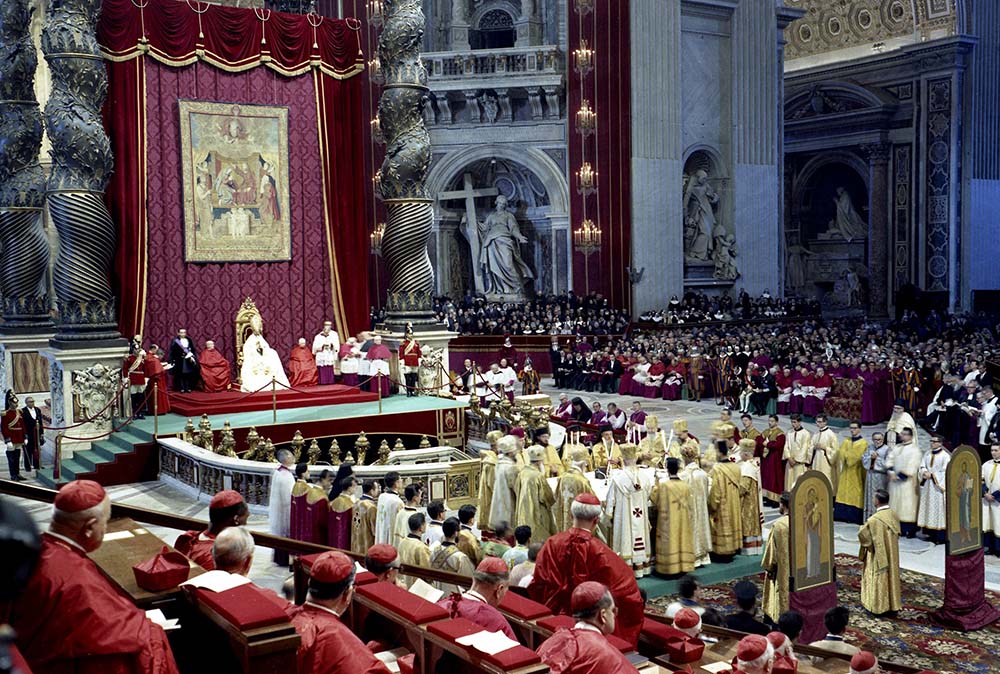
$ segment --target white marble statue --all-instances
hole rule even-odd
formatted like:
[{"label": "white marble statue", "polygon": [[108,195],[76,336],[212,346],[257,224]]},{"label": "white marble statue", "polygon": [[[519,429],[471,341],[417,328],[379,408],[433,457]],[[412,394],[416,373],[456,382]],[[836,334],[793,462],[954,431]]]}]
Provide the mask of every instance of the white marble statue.
[{"label": "white marble statue", "polygon": [[519,244],[527,242],[527,238],[522,235],[514,215],[507,211],[508,200],[503,194],[496,197],[495,208],[478,227],[480,246],[479,263],[483,270],[487,293],[501,295],[522,296],[525,282],[534,278],[533,272],[520,255]]},{"label": "white marble statue", "polygon": [[706,171],[699,168],[688,180],[684,195],[685,233],[685,256],[691,260],[708,261],[712,259],[713,237],[716,227],[714,208],[720,198],[710,183]]},{"label": "white marble statue", "polygon": [[262,320],[258,314],[249,319],[252,333],[243,344],[243,361],[240,374],[241,380],[241,390],[245,392],[256,391],[263,387],[269,388],[273,378],[277,384],[287,387],[289,383],[280,358],[276,351],[270,347],[262,333]]},{"label": "white marble statue", "polygon": [[868,226],[854,208],[849,194],[843,186],[836,188],[837,195],[834,199],[836,210],[835,218],[830,221],[828,230],[820,238],[831,238],[840,237],[850,242],[856,239],[862,239],[866,237]]}]

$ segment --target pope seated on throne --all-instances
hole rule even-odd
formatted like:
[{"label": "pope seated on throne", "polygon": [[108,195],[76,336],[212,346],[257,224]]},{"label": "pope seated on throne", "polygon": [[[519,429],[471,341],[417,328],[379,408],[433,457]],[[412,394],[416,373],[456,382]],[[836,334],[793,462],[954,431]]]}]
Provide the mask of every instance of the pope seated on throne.
[{"label": "pope seated on throne", "polygon": [[257,391],[271,385],[272,379],[280,386],[288,387],[289,383],[280,358],[276,351],[270,347],[262,333],[263,329],[262,319],[259,314],[255,314],[250,317],[249,322],[251,333],[244,342],[242,347],[241,390],[247,392]]}]

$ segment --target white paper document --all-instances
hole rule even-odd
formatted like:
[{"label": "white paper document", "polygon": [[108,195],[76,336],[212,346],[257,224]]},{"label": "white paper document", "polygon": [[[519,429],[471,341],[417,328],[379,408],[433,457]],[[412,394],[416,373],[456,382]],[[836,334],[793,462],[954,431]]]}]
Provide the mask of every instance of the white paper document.
[{"label": "white paper document", "polygon": [[519,645],[519,642],[512,640],[501,632],[491,632],[486,630],[455,639],[457,644],[466,646],[470,646],[481,652],[492,655],[508,650]]},{"label": "white paper document", "polygon": [[152,609],[146,611],[147,618],[152,622],[167,631],[180,628],[179,621],[178,619],[168,619],[160,609]]},{"label": "white paper document", "polygon": [[441,590],[436,588],[421,579],[417,579],[409,588],[410,592],[432,603],[438,602],[445,593]]},{"label": "white paper document", "polygon": [[355,572],[356,574],[363,573],[367,571],[363,565],[361,565],[359,561],[355,561]]},{"label": "white paper document", "polygon": [[116,532],[106,533],[103,538],[104,541],[112,541],[130,538],[134,536],[133,532],[126,530]]},{"label": "white paper document", "polygon": [[250,579],[242,575],[234,574],[219,570],[212,570],[181,583],[182,586],[187,585],[209,590],[214,592],[219,593],[250,583]]},{"label": "white paper document", "polygon": [[713,674],[717,674],[723,672],[730,671],[732,668],[730,663],[722,662],[714,662],[716,663],[702,664],[700,668]]}]

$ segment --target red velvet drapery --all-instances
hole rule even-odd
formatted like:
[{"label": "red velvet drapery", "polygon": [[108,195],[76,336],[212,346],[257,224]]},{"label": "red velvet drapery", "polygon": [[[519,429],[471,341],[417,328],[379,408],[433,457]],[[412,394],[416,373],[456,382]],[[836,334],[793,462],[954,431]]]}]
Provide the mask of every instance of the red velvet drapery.
[{"label": "red velvet drapery", "polygon": [[[368,185],[359,167],[366,151],[368,124],[360,104],[364,60],[356,21],[222,7],[205,3],[163,0],[138,7],[130,0],[104,0],[97,34],[110,71],[105,120],[117,163],[108,190],[108,204],[119,231],[119,250],[116,261],[121,331],[128,336],[143,331],[151,341],[167,340],[182,321],[201,338],[211,336],[229,357],[233,318],[243,294],[252,294],[265,316],[273,344],[282,354],[300,336],[310,337],[324,318],[334,317],[343,335],[367,328],[368,291],[366,274],[358,273],[358,261],[368,259],[368,241],[365,214]],[[178,98],[288,106],[292,229],[292,261],[271,263],[184,264],[183,259],[183,218],[177,104]]]},{"label": "red velvet drapery", "polygon": [[[584,150],[580,135],[576,130],[576,113],[585,97],[598,114],[597,132],[586,140],[586,157],[598,175],[598,192],[585,198],[571,185],[571,229],[577,229],[583,219],[583,202],[587,200],[587,216],[600,226],[602,233],[602,250],[592,255],[587,266],[581,253],[574,251],[573,262],[574,289],[581,295],[589,285],[590,292],[601,292],[614,306],[631,308],[631,288],[626,269],[631,263],[631,181],[629,0],[596,3],[593,11],[582,18],[577,14],[575,2],[569,1],[569,53],[578,48],[582,36],[596,53],[594,69],[583,81],[570,63],[568,70],[568,97],[570,178],[573,182],[583,160]],[[585,283],[585,268],[589,268],[589,280]]]}]

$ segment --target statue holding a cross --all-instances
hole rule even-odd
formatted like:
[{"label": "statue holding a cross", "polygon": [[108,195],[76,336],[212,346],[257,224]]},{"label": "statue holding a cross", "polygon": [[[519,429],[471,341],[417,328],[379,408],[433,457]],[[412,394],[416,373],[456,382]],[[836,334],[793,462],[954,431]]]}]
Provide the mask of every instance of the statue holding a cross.
[{"label": "statue holding a cross", "polygon": [[[521,233],[515,216],[507,210],[508,199],[495,188],[474,189],[472,175],[466,172],[464,179],[464,190],[438,194],[441,200],[463,198],[467,209],[459,229],[469,242],[473,265],[473,276],[476,293],[485,293],[489,298],[504,301],[524,300],[524,285],[535,277],[521,256],[520,245],[529,241]],[[475,197],[496,195],[495,209],[480,223],[475,208]]]}]

